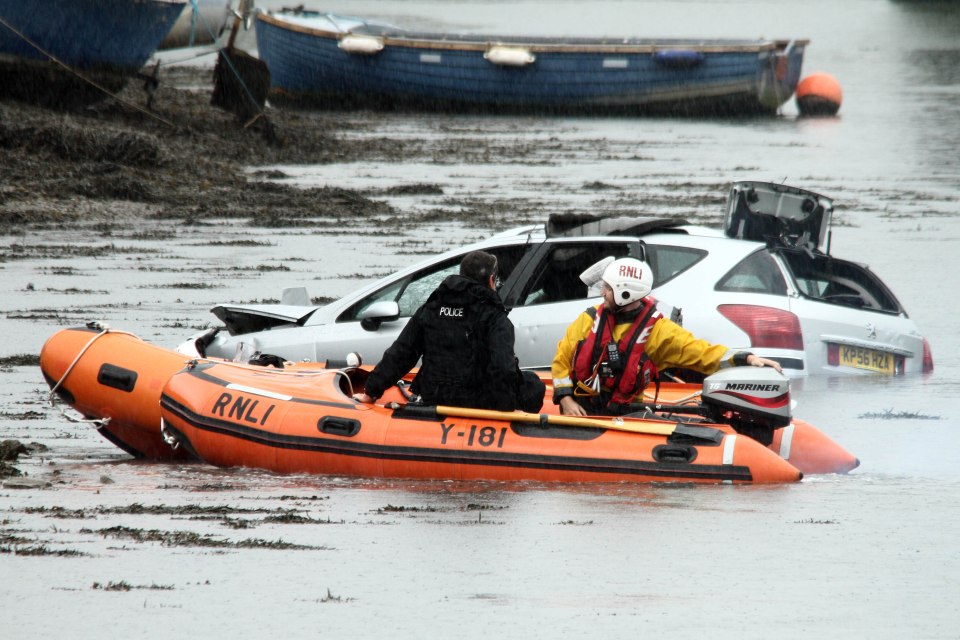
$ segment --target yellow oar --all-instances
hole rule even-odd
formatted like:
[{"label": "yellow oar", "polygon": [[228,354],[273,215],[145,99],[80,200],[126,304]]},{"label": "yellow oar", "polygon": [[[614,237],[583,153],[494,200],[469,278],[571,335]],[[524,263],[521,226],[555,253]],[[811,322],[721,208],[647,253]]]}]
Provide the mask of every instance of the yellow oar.
[{"label": "yellow oar", "polygon": [[618,417],[604,418],[594,418],[560,415],[527,413],[520,411],[510,412],[447,406],[437,406],[435,411],[439,414],[459,417],[494,420],[579,427],[588,427],[646,434],[667,436],[675,434],[681,434],[714,441],[722,440],[722,433],[713,428],[669,422],[631,421]]}]

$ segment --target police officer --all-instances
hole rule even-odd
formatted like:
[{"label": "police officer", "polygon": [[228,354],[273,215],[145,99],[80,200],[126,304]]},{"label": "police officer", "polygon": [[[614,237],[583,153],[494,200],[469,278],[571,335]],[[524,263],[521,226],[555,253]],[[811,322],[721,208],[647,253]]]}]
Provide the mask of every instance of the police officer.
[{"label": "police officer", "polygon": [[555,403],[560,405],[561,413],[580,416],[591,414],[616,414],[626,412],[630,404],[656,376],[659,368],[687,368],[709,375],[726,366],[769,366],[782,373],[780,363],[745,352],[732,353],[724,346],[697,339],[688,331],[660,314],[656,307],[656,301],[648,295],[652,289],[653,276],[648,264],[633,258],[607,259],[584,272],[581,278],[585,280],[602,268],[601,284],[602,304],[587,309],[569,327],[559,343],[552,367]]},{"label": "police officer", "polygon": [[353,397],[360,402],[372,403],[422,359],[422,364],[411,386],[411,392],[420,396],[425,404],[511,411],[517,409],[540,412],[546,387],[533,372],[520,372],[514,352],[514,329],[496,289],[498,276],[496,257],[483,251],[472,251],[461,262],[459,275],[449,275],[414,315],[367,379],[363,392]]}]

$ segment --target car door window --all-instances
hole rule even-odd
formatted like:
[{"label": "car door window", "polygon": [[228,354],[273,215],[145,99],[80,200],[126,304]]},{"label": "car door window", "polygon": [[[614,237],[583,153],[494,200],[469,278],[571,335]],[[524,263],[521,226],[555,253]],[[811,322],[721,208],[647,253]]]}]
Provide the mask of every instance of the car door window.
[{"label": "car door window", "polygon": [[708,252],[704,250],[687,247],[664,245],[658,245],[648,244],[646,247],[647,261],[653,271],[654,277],[654,288],[659,287],[685,271],[704,258]]},{"label": "car door window", "polygon": [[[396,301],[400,309],[400,317],[410,317],[424,304],[431,294],[447,276],[459,273],[459,266],[463,256],[459,255],[439,263],[433,264],[401,280],[393,282],[365,297],[352,305],[337,318],[337,322],[358,321],[362,312],[376,302],[385,301]],[[485,250],[498,258],[499,277],[505,281],[528,248],[527,244],[493,248]]]},{"label": "car door window", "polygon": [[580,279],[580,274],[589,267],[605,257],[610,256],[617,258],[630,255],[637,256],[642,252],[641,245],[635,241],[615,242],[558,243],[551,247],[542,261],[538,264],[533,276],[518,298],[517,306],[526,306],[584,299],[588,297],[587,287]]},{"label": "car door window", "polygon": [[717,291],[760,293],[785,296],[787,292],[786,283],[782,272],[776,260],[765,250],[760,250],[742,260],[718,281],[716,287]]}]

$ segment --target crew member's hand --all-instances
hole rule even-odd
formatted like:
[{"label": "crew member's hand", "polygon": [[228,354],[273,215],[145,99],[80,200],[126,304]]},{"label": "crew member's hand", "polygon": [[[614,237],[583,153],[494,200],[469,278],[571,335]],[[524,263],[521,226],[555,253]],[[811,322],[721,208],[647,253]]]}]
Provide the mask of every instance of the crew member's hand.
[{"label": "crew member's hand", "polygon": [[763,367],[769,367],[774,368],[777,372],[782,373],[782,366],[776,361],[751,354],[747,358],[747,364],[752,366]]},{"label": "crew member's hand", "polygon": [[360,392],[353,395],[353,399],[362,403],[372,404],[376,401],[370,396],[364,392]]},{"label": "crew member's hand", "polygon": [[561,414],[576,416],[586,416],[587,414],[583,407],[571,396],[564,396],[560,401]]}]

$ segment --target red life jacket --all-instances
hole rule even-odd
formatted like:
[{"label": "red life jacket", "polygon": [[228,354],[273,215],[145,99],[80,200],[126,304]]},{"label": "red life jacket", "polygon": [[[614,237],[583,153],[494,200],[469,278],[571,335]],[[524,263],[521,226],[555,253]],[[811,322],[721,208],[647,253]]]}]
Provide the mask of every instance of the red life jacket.
[{"label": "red life jacket", "polygon": [[596,389],[595,378],[599,376],[600,403],[608,409],[617,409],[619,405],[628,404],[658,375],[657,367],[645,354],[645,345],[654,325],[663,315],[656,309],[656,302],[648,296],[629,328],[624,333],[617,344],[621,358],[624,364],[621,370],[613,375],[603,375],[599,365],[607,359],[607,345],[613,342],[613,331],[616,321],[614,313],[605,309],[603,304],[586,310],[595,320],[589,334],[579,342],[574,353],[572,377],[575,388],[583,385]]}]

